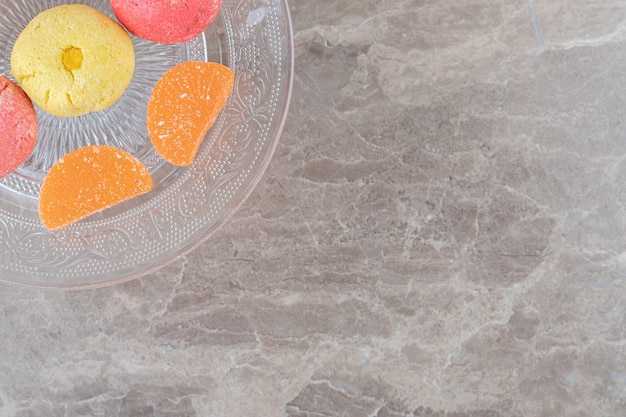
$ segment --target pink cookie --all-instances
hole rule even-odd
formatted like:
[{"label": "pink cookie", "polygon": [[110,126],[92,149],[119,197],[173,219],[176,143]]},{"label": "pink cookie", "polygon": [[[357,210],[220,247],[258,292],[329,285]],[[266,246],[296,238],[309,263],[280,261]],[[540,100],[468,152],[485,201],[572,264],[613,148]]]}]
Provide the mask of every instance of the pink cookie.
[{"label": "pink cookie", "polygon": [[141,38],[158,43],[169,44],[183,43],[199,35],[211,24],[216,17],[221,7],[221,0],[111,0],[110,5],[118,20],[133,34]]},{"label": "pink cookie", "polygon": [[30,155],[34,149],[38,133],[37,117],[32,102],[23,90],[15,83],[5,76],[0,76],[0,178],[8,175],[20,166]]}]

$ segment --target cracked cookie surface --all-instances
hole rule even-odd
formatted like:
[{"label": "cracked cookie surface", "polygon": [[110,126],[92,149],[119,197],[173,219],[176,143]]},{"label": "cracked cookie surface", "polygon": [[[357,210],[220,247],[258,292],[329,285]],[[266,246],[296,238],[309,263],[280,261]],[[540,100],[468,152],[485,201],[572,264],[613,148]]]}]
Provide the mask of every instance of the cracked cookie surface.
[{"label": "cracked cookie surface", "polygon": [[10,174],[30,156],[35,146],[38,133],[37,117],[31,101],[19,86],[5,76],[0,76],[0,150],[0,178]]},{"label": "cracked cookie surface", "polygon": [[134,73],[135,59],[133,44],[127,32],[117,23],[107,16],[88,6],[75,4],[51,8],[39,14],[27,25],[14,44],[11,59],[11,70],[14,77],[36,105],[55,116],[64,117],[78,116],[107,108],[119,99],[128,86]]}]

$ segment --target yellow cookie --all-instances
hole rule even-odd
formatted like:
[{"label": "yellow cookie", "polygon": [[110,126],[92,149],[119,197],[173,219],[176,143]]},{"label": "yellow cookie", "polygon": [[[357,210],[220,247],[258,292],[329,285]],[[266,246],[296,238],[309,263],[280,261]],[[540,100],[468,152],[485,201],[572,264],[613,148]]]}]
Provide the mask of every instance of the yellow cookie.
[{"label": "yellow cookie", "polygon": [[105,109],[117,101],[130,83],[135,67],[135,56],[132,42],[126,31],[117,23],[107,16],[88,6],[77,4],[70,4],[52,8],[40,13],[30,22],[19,36],[14,45],[11,58],[11,70],[13,75],[33,101],[42,109],[56,116],[65,117],[77,116]]}]

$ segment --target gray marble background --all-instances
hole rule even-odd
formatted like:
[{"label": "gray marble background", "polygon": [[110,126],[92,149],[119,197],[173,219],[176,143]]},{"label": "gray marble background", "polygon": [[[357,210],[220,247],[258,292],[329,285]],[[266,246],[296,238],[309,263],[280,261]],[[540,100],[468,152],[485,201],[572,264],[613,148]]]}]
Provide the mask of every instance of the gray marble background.
[{"label": "gray marble background", "polygon": [[85,292],[49,292],[3,286],[0,295],[0,415],[26,417],[248,416],[481,417],[626,416],[626,2],[622,0],[370,0],[320,1],[291,0],[296,59],[292,106],[281,142],[266,176],[245,205],[211,241],[157,273],[123,285]]}]

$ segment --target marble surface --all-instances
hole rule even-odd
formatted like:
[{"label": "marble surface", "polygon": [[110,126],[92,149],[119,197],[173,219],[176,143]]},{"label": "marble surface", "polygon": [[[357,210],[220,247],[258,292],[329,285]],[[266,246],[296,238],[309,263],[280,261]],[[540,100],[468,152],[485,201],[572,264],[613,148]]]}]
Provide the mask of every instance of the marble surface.
[{"label": "marble surface", "polygon": [[626,408],[626,3],[622,0],[447,0],[347,0],[342,2],[291,0],[296,60],[293,100],[283,137],[266,176],[241,210],[210,242],[158,272],[127,284],[91,291],[61,293],[3,286],[0,296],[0,415],[26,417],[246,416],[481,417],[625,416]]}]

